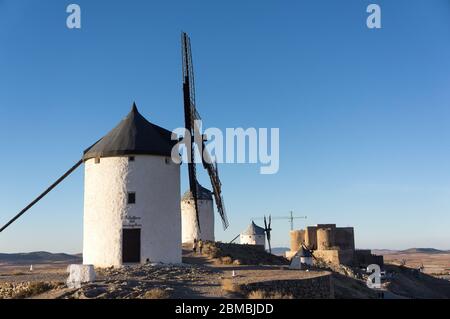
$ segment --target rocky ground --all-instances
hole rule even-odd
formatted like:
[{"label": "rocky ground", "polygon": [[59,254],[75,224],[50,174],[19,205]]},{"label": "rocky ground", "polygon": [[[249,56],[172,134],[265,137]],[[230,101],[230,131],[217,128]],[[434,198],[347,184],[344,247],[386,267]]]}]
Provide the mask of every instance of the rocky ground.
[{"label": "rocky ground", "polygon": [[[220,263],[220,259],[214,258],[208,254],[200,255],[184,250],[183,265],[170,265],[150,264],[138,266],[129,266],[118,269],[96,269],[97,278],[94,283],[84,285],[79,289],[69,289],[64,285],[67,275],[65,267],[61,266],[59,270],[53,268],[50,274],[45,272],[45,265],[41,265],[32,273],[23,269],[14,274],[0,276],[0,298],[37,298],[44,299],[53,298],[68,299],[119,298],[123,299],[134,298],[152,299],[157,298],[186,298],[190,299],[201,298],[243,298],[248,297],[239,292],[239,286],[258,281],[284,279],[296,279],[308,278],[325,275],[327,271],[308,271],[288,270],[286,265],[241,265],[232,262]],[[263,261],[271,257],[264,256]]]},{"label": "rocky ground", "polygon": [[[185,248],[182,265],[152,265],[130,266],[117,269],[96,269],[97,277],[96,282],[82,286],[79,290],[66,288],[65,281],[68,275],[65,264],[49,264],[35,265],[31,273],[28,265],[0,265],[0,298],[78,299],[115,298],[125,299],[130,298],[152,299],[173,298],[245,298],[258,297],[292,298],[292,296],[282,291],[274,291],[272,296],[262,295],[261,292],[245,293],[240,288],[254,283],[276,281],[292,281],[324,276],[331,273],[333,278],[334,294],[336,298],[380,298],[378,293],[366,287],[364,271],[344,266],[317,265],[321,267],[306,271],[289,270],[284,258],[268,256],[264,251],[236,252],[240,246],[219,245],[208,247],[203,255],[195,254]],[[384,282],[382,290],[386,298],[450,298],[450,282],[419,273],[414,269],[387,264],[386,269],[392,276]],[[244,261],[249,264],[242,265]]]},{"label": "rocky ground", "polygon": [[81,288],[63,294],[60,298],[69,298],[84,299],[88,298],[125,299],[143,299],[161,296],[167,298],[198,298],[216,295],[220,292],[219,278],[220,274],[205,267],[193,265],[148,265],[139,266],[130,266],[119,269],[103,269],[97,271],[97,279],[95,283],[86,285]]}]

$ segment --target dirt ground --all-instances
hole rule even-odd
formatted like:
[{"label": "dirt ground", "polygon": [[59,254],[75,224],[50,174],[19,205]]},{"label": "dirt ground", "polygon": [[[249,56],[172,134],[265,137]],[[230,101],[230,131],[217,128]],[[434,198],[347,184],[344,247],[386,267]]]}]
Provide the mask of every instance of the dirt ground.
[{"label": "dirt ground", "polygon": [[[289,270],[287,265],[240,265],[232,264],[228,265],[218,264],[217,260],[204,255],[194,254],[188,250],[183,250],[183,266],[174,267],[166,266],[159,266],[127,267],[121,270],[113,269],[97,270],[97,279],[95,283],[84,286],[80,289],[65,289],[63,284],[68,276],[66,272],[67,264],[61,263],[53,263],[33,265],[32,273],[29,265],[12,265],[0,264],[0,295],[5,286],[18,285],[25,283],[40,283],[44,282],[61,283],[58,288],[29,297],[41,299],[68,298],[84,299],[95,298],[144,298],[147,291],[157,288],[163,290],[172,298],[200,299],[211,298],[235,298],[236,294],[223,288],[224,281],[228,280],[237,286],[254,282],[308,278],[330,274],[325,270],[313,270],[309,271]],[[449,254],[392,254],[385,255],[386,271],[393,276],[384,286],[385,298],[450,298],[450,282],[446,280],[439,280],[429,275],[448,271],[450,264]],[[373,292],[366,287],[364,280],[360,280],[334,272],[333,276],[334,288],[336,298],[376,298]],[[400,267],[388,263],[398,263],[406,259],[406,267]],[[426,272],[422,274],[416,270],[423,262]]]},{"label": "dirt ground", "polygon": [[33,282],[37,282],[58,281],[63,282],[67,279],[67,274],[66,270],[68,265],[66,264],[52,263],[54,264],[47,264],[33,265],[33,270],[34,271],[30,272],[30,265],[10,265],[0,264],[0,283],[5,282],[24,282],[28,281]]},{"label": "dirt ground", "polygon": [[[183,262],[188,267],[155,267],[146,269],[145,273],[141,273],[141,269],[131,267],[125,271],[110,269],[97,271],[97,278],[95,284],[84,287],[80,290],[69,289],[65,288],[51,291],[32,297],[37,299],[68,298],[141,298],[143,292],[150,289],[157,288],[170,292],[170,298],[186,298],[190,299],[205,298],[232,298],[236,297],[235,293],[223,289],[222,285],[225,279],[231,279],[234,285],[239,285],[259,281],[264,281],[309,278],[329,274],[329,272],[320,270],[316,271],[309,271],[289,270],[288,266],[240,265],[218,265],[214,259],[184,250],[183,255]],[[0,283],[29,282],[65,282],[67,277],[66,264],[43,264],[34,266],[33,272],[29,272],[29,266],[0,265]]]},{"label": "dirt ground", "polygon": [[450,274],[450,253],[432,253],[434,254],[426,253],[389,253],[389,254],[383,254],[385,263],[395,264],[399,265],[402,261],[406,261],[406,266],[412,268],[419,268],[422,264],[424,267],[424,273],[429,274]]}]

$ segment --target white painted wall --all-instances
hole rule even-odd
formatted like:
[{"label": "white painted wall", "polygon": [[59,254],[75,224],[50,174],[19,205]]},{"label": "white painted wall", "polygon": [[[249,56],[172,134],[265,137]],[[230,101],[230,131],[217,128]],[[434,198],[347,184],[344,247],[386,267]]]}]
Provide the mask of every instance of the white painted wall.
[{"label": "white painted wall", "polygon": [[[122,266],[122,228],[141,228],[141,262],[143,263],[148,259],[152,262],[175,263],[181,263],[181,239],[180,188],[180,166],[162,156],[136,155],[134,161],[129,161],[127,156],[102,158],[99,164],[95,164],[95,160],[91,159],[85,162],[85,192],[84,215],[83,258],[83,264],[92,264],[98,267]],[[127,205],[127,192],[136,192],[136,204]],[[132,218],[137,218],[133,223]]]},{"label": "white painted wall", "polygon": [[300,257],[300,260],[302,264],[305,264],[311,266],[313,265],[313,258],[311,257]]},{"label": "white painted wall", "polygon": [[196,215],[194,201],[187,199],[181,201],[182,230],[182,243],[192,243],[195,238],[204,240],[213,241],[215,240],[214,231],[214,215],[213,200],[199,200],[198,203],[200,223],[200,227],[201,233],[199,231],[196,219]]},{"label": "white painted wall", "polygon": [[247,235],[241,234],[240,237],[240,242],[241,244],[256,245],[260,245],[265,247],[265,235]]}]

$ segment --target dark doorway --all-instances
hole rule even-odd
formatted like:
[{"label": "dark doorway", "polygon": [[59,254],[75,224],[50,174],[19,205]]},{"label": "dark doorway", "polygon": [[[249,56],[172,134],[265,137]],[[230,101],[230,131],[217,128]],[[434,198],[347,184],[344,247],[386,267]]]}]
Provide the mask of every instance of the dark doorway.
[{"label": "dark doorway", "polygon": [[122,258],[122,263],[140,263],[141,239],[141,229],[123,229],[123,235]]}]

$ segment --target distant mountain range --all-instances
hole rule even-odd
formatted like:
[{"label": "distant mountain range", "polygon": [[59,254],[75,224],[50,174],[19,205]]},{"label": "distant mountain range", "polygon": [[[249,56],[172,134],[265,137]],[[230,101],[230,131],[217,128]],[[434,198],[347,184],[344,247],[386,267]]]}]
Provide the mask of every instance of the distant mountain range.
[{"label": "distant mountain range", "polygon": [[284,247],[274,247],[276,248],[272,248],[272,254],[280,256],[285,256],[285,252],[288,251],[290,251],[290,248]]},{"label": "distant mountain range", "polygon": [[409,248],[411,249],[402,250],[398,250],[378,249],[374,249],[373,248],[372,253],[381,255],[394,254],[415,254],[419,253],[426,254],[446,254],[450,253],[450,250],[440,250],[433,248]]},{"label": "distant mountain range", "polygon": [[[391,254],[413,254],[417,253],[428,254],[446,254],[450,253],[450,250],[440,250],[432,248],[409,248],[411,249],[401,250],[377,249],[372,249],[372,253],[380,255]],[[290,251],[290,248],[284,247],[274,247],[276,248],[272,248],[272,253],[275,255],[282,255],[284,256],[286,251]]]},{"label": "distant mountain range", "polygon": [[[77,254],[73,255],[64,253],[52,253],[41,251],[40,252],[22,253],[16,253],[8,254],[0,253],[0,264],[38,264],[61,263],[65,263],[69,264],[74,263],[82,263],[82,254]],[[450,253],[450,250],[440,250],[432,248],[409,248],[411,249],[401,250],[373,249],[372,253],[380,255],[397,254],[416,254],[420,253],[425,254],[446,254]],[[274,247],[271,252],[275,255],[284,256],[286,251],[291,250],[286,247]]]},{"label": "distant mountain range", "polygon": [[37,264],[60,263],[79,263],[83,260],[80,254],[76,255],[72,255],[63,253],[52,253],[40,251],[40,252],[23,253],[19,253],[7,254],[0,253],[0,264]]}]

